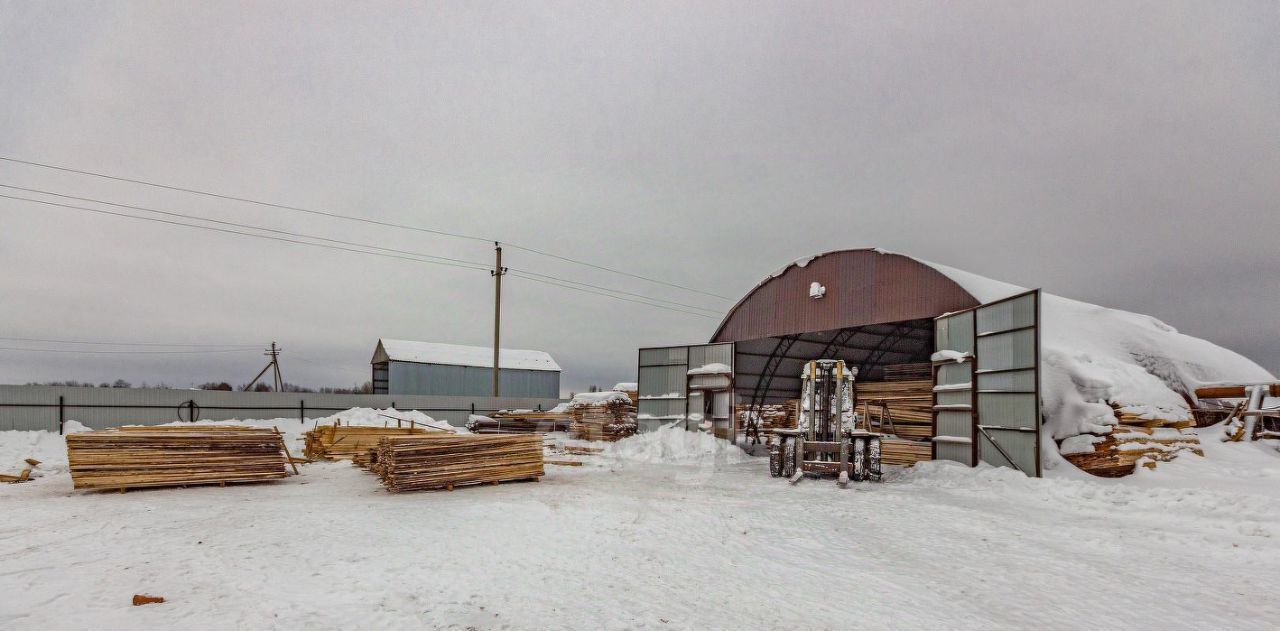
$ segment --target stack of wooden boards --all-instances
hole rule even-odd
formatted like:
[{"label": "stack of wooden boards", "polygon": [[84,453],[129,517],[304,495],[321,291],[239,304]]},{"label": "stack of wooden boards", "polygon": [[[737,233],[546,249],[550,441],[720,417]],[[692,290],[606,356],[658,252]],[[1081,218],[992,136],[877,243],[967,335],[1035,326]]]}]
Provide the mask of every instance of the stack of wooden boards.
[{"label": "stack of wooden boards", "polygon": [[587,397],[581,394],[569,405],[573,419],[570,427],[571,435],[575,438],[592,441],[616,441],[635,434],[637,430],[636,407],[625,394],[615,392],[611,393],[591,393],[604,396]]},{"label": "stack of wooden boards", "polygon": [[933,382],[928,380],[869,382],[855,382],[857,411],[870,419],[872,430],[896,435],[900,438],[925,441],[932,439],[933,399]]},{"label": "stack of wooden boards", "polygon": [[921,461],[927,461],[932,459],[932,446],[931,442],[912,441],[895,438],[884,438],[881,442],[881,464],[909,466]]},{"label": "stack of wooden boards", "polygon": [[376,459],[369,468],[378,474],[389,491],[397,492],[442,489],[453,490],[454,486],[521,480],[536,480],[543,475],[543,438],[536,434],[511,434],[491,435],[435,433],[421,436],[391,436],[381,438],[377,448]]},{"label": "stack of wooden boards", "polygon": [[254,482],[287,477],[287,459],[283,437],[275,430],[236,426],[193,426],[126,427],[67,435],[66,439],[71,477],[74,489],[125,489],[130,488]]},{"label": "stack of wooden boards", "polygon": [[304,433],[304,456],[310,460],[355,460],[366,457],[369,451],[377,446],[381,438],[388,436],[418,435],[427,433],[429,429],[420,427],[382,427],[341,425],[316,426],[313,430]]},{"label": "stack of wooden boards", "polygon": [[516,411],[500,411],[486,417],[473,417],[466,426],[471,432],[481,434],[512,433],[544,433],[569,431],[573,420],[573,414],[556,412],[539,412],[524,410]]},{"label": "stack of wooden boards", "polygon": [[883,367],[884,377],[884,381],[907,381],[932,380],[932,364],[928,362],[916,363],[889,365]]},{"label": "stack of wooden boards", "polygon": [[1140,461],[1149,468],[1155,468],[1157,462],[1172,460],[1183,452],[1189,451],[1202,456],[1199,439],[1193,430],[1195,422],[1188,414],[1173,412],[1163,414],[1147,409],[1122,406],[1112,403],[1118,423],[1109,434],[1099,435],[1087,434],[1070,438],[1060,444],[1063,455],[1068,461],[1088,473],[1102,477],[1119,477],[1131,474]]}]

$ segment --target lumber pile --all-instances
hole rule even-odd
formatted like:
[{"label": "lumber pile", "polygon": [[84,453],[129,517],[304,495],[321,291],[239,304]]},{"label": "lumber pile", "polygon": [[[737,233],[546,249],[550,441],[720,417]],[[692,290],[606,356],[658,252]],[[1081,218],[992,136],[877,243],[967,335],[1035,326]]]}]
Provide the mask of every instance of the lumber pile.
[{"label": "lumber pile", "polygon": [[885,381],[907,381],[932,380],[932,364],[928,362],[916,363],[889,365],[883,367]]},{"label": "lumber pile", "polygon": [[367,459],[369,450],[376,447],[383,436],[416,435],[438,430],[431,430],[421,427],[389,427],[335,425],[316,426],[313,430],[304,433],[304,456],[309,460],[351,460],[355,461]]},{"label": "lumber pile", "polygon": [[126,427],[67,435],[66,439],[71,477],[74,489],[117,489],[214,484],[261,481],[287,477],[286,450],[282,436],[274,430],[237,426],[196,426]]},{"label": "lumber pile", "polygon": [[570,432],[574,438],[592,441],[616,441],[635,434],[637,430],[636,407],[627,395],[616,392],[607,393],[587,393],[576,396],[569,406],[573,419],[570,425]]},{"label": "lumber pile", "polygon": [[378,474],[389,491],[396,492],[443,489],[451,490],[457,486],[520,480],[536,480],[543,475],[543,451],[542,436],[535,434],[500,434],[494,435],[472,434],[431,434],[422,436],[386,436],[379,441],[373,472]]},{"label": "lumber pile", "polygon": [[868,420],[872,430],[894,435],[904,439],[923,440],[931,439],[933,434],[933,379],[871,382],[855,382],[856,410]]},{"label": "lumber pile", "polygon": [[1098,436],[1087,434],[1070,438],[1060,444],[1064,457],[1071,463],[1090,474],[1102,477],[1121,477],[1131,474],[1139,463],[1149,468],[1155,468],[1157,462],[1168,461],[1187,451],[1203,456],[1198,437],[1189,430],[1169,428],[1150,428],[1130,426],[1118,426],[1108,435]]},{"label": "lumber pile", "polygon": [[881,442],[881,463],[887,465],[894,465],[909,466],[921,461],[927,461],[932,459],[932,446],[930,442],[911,441],[898,438],[884,438]]},{"label": "lumber pile", "polygon": [[481,434],[514,433],[545,433],[569,431],[574,418],[572,414],[556,412],[538,412],[526,411],[498,411],[489,416],[473,416],[466,425],[470,432]]},{"label": "lumber pile", "polygon": [[1199,438],[1193,431],[1196,421],[1184,410],[1162,410],[1137,406],[1124,406],[1112,403],[1112,407],[1119,422],[1108,435],[1086,434],[1069,438],[1059,444],[1060,451],[1067,460],[1088,473],[1101,477],[1120,477],[1131,474],[1139,464],[1154,469],[1157,463],[1171,460],[1187,451],[1202,456]]},{"label": "lumber pile", "polygon": [[634,407],[638,406],[639,396],[637,383],[619,383],[614,386],[613,391],[621,392],[627,395],[631,401],[631,405]]}]

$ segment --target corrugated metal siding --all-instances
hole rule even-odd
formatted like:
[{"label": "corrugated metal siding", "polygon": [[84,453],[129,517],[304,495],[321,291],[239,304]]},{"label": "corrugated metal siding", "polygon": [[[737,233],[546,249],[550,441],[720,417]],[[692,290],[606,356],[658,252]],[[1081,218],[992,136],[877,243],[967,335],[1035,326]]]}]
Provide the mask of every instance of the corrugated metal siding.
[{"label": "corrugated metal siding", "polygon": [[[509,408],[548,409],[563,401],[559,398],[525,397],[375,395],[354,395],[303,393],[258,393],[164,389],[122,389],[49,386],[0,386],[0,430],[57,430],[59,395],[65,399],[65,420],[75,420],[96,429],[126,424],[152,424],[188,420],[186,401],[196,401],[199,419],[220,420],[246,418],[298,420],[301,412],[307,418],[324,417],[354,407],[415,409],[456,425],[465,423],[473,405],[480,414]],[[14,404],[24,404],[43,407],[15,407]]]},{"label": "corrugated metal siding", "polygon": [[[475,396],[486,396],[492,394],[492,369],[485,368],[402,362],[392,361],[389,370],[389,393],[398,395]],[[553,398],[558,397],[560,373],[552,371],[501,369],[499,373],[500,392],[503,396]]]},{"label": "corrugated metal siding", "polygon": [[[953,281],[930,267],[905,256],[881,253],[871,250],[851,250],[831,253],[815,258],[805,267],[791,266],[779,276],[760,285],[733,308],[712,338],[712,342],[731,342],[932,317],[976,306],[977,300]],[[826,295],[819,300],[808,297],[811,282],[818,282],[827,288]]]}]

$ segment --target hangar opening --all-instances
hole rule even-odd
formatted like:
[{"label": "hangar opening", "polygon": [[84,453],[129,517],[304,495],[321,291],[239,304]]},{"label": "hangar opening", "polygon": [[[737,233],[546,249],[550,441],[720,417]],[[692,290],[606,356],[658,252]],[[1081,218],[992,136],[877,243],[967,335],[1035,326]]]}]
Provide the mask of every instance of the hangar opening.
[{"label": "hangar opening", "polygon": [[870,249],[836,251],[792,263],[762,281],[730,310],[707,344],[640,349],[639,358],[639,417],[643,429],[682,420],[687,429],[705,429],[751,450],[768,441],[769,430],[794,424],[799,412],[802,370],[811,360],[834,359],[856,370],[853,407],[870,430],[886,434],[883,457],[886,464],[907,464],[932,458],[1010,466],[1032,476],[1039,476],[1039,291],[1022,292],[984,305],[951,276],[914,258]]}]

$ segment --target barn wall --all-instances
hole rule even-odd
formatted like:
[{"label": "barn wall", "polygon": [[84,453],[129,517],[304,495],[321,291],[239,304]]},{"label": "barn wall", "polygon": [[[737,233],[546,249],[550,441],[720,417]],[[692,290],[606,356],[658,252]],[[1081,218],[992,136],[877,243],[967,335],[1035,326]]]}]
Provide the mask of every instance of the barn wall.
[{"label": "barn wall", "polygon": [[[487,396],[492,394],[492,369],[486,368],[391,361],[388,394],[436,395],[451,396]],[[500,393],[504,396],[558,398],[560,390],[560,372],[511,369],[500,369],[499,376]]]}]

